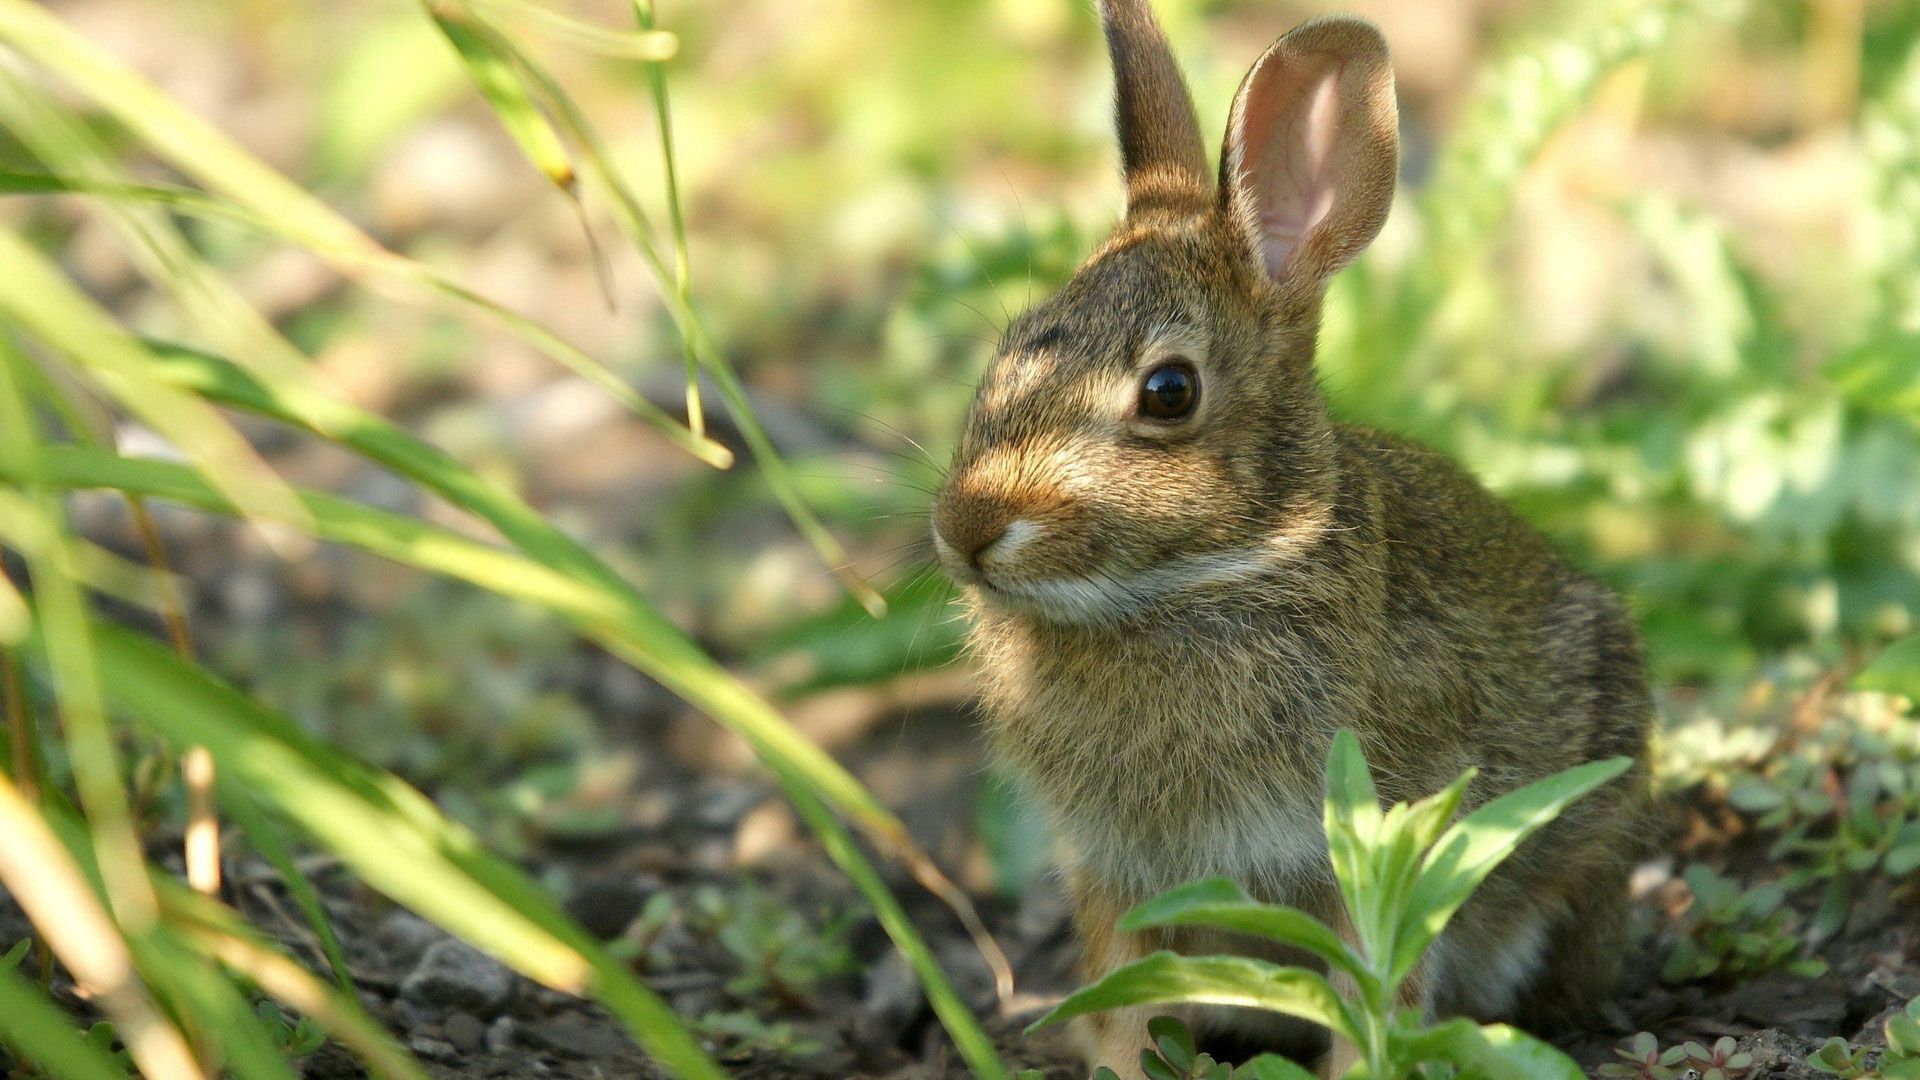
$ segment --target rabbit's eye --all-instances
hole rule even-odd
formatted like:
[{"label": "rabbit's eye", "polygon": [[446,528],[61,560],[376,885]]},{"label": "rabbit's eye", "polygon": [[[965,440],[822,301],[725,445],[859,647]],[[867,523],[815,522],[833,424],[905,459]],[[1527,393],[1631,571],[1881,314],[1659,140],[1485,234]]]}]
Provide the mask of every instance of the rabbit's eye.
[{"label": "rabbit's eye", "polygon": [[1192,365],[1184,361],[1175,361],[1158,366],[1149,371],[1141,385],[1138,403],[1139,414],[1145,417],[1162,421],[1178,421],[1191,414],[1198,402],[1200,388],[1198,375]]}]

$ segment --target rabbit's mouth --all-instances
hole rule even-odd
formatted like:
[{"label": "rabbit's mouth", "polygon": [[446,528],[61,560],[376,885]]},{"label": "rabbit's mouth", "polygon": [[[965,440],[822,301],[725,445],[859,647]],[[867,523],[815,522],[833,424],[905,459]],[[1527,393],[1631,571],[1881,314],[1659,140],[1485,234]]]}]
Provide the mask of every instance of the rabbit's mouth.
[{"label": "rabbit's mouth", "polygon": [[1190,601],[1194,589],[1243,583],[1272,572],[1277,564],[1274,552],[1260,548],[1183,557],[1141,569],[1100,568],[1087,574],[1030,580],[997,579],[990,569],[972,573],[960,584],[974,586],[985,604],[1042,621],[1070,625],[1098,626],[1123,622],[1147,612]]}]

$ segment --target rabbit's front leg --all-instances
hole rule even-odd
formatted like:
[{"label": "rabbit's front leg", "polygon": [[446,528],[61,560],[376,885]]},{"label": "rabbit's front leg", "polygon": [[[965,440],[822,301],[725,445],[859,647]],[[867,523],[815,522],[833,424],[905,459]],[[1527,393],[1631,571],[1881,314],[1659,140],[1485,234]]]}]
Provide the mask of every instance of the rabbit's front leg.
[{"label": "rabbit's front leg", "polygon": [[[1073,909],[1073,924],[1083,946],[1081,972],[1084,983],[1097,980],[1124,964],[1142,958],[1165,945],[1152,935],[1117,931],[1117,922],[1130,905],[1082,871],[1068,874],[1067,888]],[[1136,1006],[1094,1013],[1077,1019],[1070,1028],[1074,1041],[1091,1068],[1105,1065],[1123,1077],[1140,1077],[1140,1053],[1151,1044],[1146,1025],[1154,1016],[1166,1013],[1179,1014],[1187,1010]]]}]

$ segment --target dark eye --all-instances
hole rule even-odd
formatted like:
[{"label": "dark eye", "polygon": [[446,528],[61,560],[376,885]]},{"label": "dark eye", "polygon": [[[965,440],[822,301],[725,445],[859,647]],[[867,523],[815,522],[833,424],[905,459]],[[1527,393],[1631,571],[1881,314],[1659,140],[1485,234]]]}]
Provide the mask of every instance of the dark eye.
[{"label": "dark eye", "polygon": [[1178,421],[1190,415],[1197,404],[1199,396],[1199,377],[1192,365],[1183,360],[1162,364],[1149,371],[1141,385],[1138,404],[1139,413],[1144,417],[1164,421]]}]

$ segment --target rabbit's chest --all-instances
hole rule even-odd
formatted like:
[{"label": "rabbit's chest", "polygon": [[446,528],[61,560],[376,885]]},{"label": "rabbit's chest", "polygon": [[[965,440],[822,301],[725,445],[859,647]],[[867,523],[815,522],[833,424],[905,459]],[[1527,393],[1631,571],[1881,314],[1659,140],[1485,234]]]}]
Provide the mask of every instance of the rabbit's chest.
[{"label": "rabbit's chest", "polygon": [[1294,678],[1275,678],[1275,666],[1215,655],[1187,663],[1138,662],[1086,667],[1038,661],[1015,670],[1002,667],[987,699],[993,743],[1002,758],[1024,777],[1045,805],[1071,865],[1131,894],[1146,896],[1200,876],[1223,875],[1285,893],[1291,883],[1319,876],[1326,865],[1318,802],[1328,702],[1295,668]]}]

